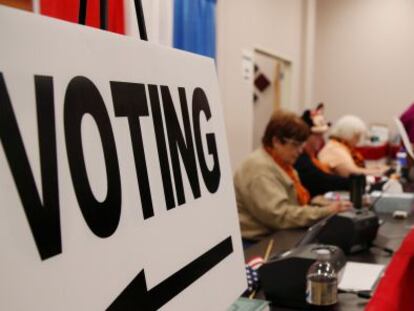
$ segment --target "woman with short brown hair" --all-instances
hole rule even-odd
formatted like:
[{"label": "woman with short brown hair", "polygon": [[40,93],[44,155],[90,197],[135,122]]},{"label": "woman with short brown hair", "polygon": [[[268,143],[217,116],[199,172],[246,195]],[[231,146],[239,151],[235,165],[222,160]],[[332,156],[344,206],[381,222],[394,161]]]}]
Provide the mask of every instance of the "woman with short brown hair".
[{"label": "woman with short brown hair", "polygon": [[308,191],[303,187],[293,166],[296,160],[303,150],[304,144],[309,135],[309,128],[300,117],[291,112],[277,110],[272,116],[267,126],[262,141],[264,146],[252,152],[237,170],[234,177],[235,190],[242,235],[245,241],[249,242],[261,239],[278,229],[310,226],[321,218],[337,212],[347,210],[350,206],[338,202],[322,207],[317,207],[309,204],[310,197]]},{"label": "woman with short brown hair", "polygon": [[286,139],[292,140],[300,142],[305,142],[310,134],[309,128],[303,120],[293,113],[287,111],[279,110],[273,114],[265,129],[262,141],[263,146],[268,147],[272,147],[273,138],[277,138],[279,141],[283,141]]}]

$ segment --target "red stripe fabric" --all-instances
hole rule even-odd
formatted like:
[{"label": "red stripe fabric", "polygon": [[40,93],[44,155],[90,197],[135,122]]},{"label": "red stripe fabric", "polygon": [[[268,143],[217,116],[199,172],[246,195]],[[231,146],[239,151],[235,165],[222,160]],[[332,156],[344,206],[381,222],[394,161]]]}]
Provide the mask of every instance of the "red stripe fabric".
[{"label": "red stripe fabric", "polygon": [[365,310],[368,311],[414,311],[414,229],[412,229],[406,237],[398,251],[394,255],[383,276],[371,300]]},{"label": "red stripe fabric", "polygon": [[[41,14],[61,19],[72,22],[78,23],[79,7],[80,0],[40,0],[40,10]],[[124,8],[123,0],[108,0],[108,30],[116,33],[123,34],[125,33]],[[100,0],[88,0],[87,4],[86,25],[97,28],[100,28],[100,17],[99,13],[100,5]]]}]

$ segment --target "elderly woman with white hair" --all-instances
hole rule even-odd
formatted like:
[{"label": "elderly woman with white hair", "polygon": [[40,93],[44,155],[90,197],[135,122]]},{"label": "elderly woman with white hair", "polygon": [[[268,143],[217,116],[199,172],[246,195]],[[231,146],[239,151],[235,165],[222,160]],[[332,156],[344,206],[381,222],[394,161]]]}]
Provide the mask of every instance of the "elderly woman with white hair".
[{"label": "elderly woman with white hair", "polygon": [[387,167],[382,167],[366,168],[364,162],[364,157],[354,148],[367,131],[367,128],[364,122],[358,117],[351,115],[347,115],[340,118],[331,129],[330,133],[329,140],[319,153],[318,157],[320,161],[328,165],[332,172],[343,177],[348,177],[352,174],[381,175],[386,171]]}]

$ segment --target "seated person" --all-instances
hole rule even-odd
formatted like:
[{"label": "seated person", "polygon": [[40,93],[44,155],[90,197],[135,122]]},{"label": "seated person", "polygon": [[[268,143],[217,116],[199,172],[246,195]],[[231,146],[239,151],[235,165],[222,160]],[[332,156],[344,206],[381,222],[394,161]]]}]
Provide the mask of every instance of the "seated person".
[{"label": "seated person", "polygon": [[328,165],[326,165],[317,159],[316,155],[323,145],[324,141],[323,135],[329,128],[323,116],[323,104],[319,104],[315,111],[306,110],[302,116],[302,118],[308,126],[310,130],[310,135],[306,142],[304,149],[295,164],[295,168],[299,175],[301,182],[308,191],[312,197],[323,194],[330,191],[341,190],[349,190],[350,184],[350,179],[332,173]]},{"label": "seated person", "polygon": [[409,139],[411,143],[414,143],[414,103],[412,103],[402,114],[400,117],[400,119],[407,133]]},{"label": "seated person", "polygon": [[[400,117],[400,120],[403,125],[405,129],[410,143],[411,143],[411,149],[413,149],[414,145],[414,103],[412,103],[402,114]],[[412,159],[410,155],[407,158],[407,175],[409,176],[405,176],[410,180],[414,180],[414,159]],[[410,146],[406,146],[404,145],[407,150],[410,148]]]},{"label": "seated person", "polygon": [[331,214],[347,210],[350,206],[341,202],[335,202],[323,207],[309,205],[310,196],[307,190],[303,187],[293,166],[296,160],[303,150],[303,146],[309,135],[309,129],[302,119],[293,113],[281,111],[276,111],[267,125],[262,140],[263,146],[252,152],[236,171],[234,178],[235,190],[242,235],[245,241],[259,240],[279,229],[310,226],[318,220]]},{"label": "seated person", "polygon": [[389,168],[385,166],[380,166],[366,169],[363,156],[354,148],[367,131],[365,123],[358,117],[351,115],[347,115],[340,118],[332,127],[330,133],[330,139],[326,145],[321,150],[318,155],[320,161],[328,165],[332,172],[343,177],[348,177],[352,174],[357,174],[374,175],[378,176],[383,174]]}]

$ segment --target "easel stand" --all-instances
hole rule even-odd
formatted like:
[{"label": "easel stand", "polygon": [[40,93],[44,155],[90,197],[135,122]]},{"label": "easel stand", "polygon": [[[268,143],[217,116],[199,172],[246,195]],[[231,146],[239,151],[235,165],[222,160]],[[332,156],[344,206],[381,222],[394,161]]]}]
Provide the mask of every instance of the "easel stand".
[{"label": "easel stand", "polygon": [[[142,4],[141,0],[134,0],[136,13],[138,24],[139,31],[141,40],[148,41],[143,11]],[[100,29],[104,30],[108,30],[108,0],[100,0]],[[80,0],[79,7],[79,18],[78,23],[84,25],[85,25],[86,21],[87,0]]]}]

